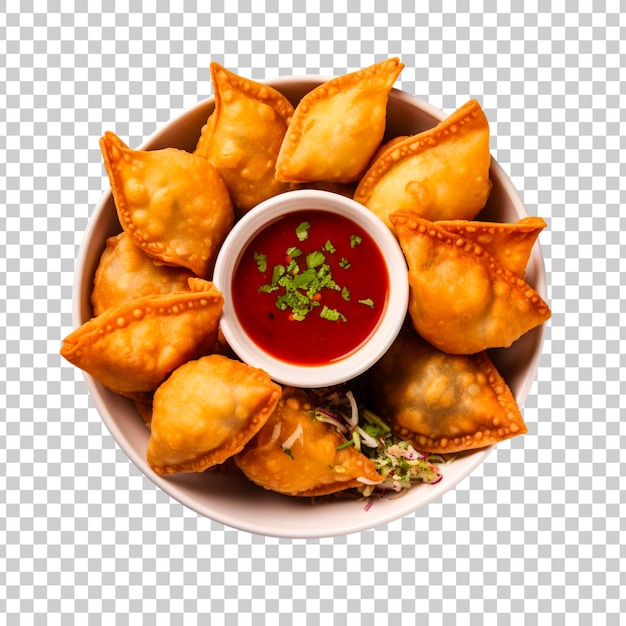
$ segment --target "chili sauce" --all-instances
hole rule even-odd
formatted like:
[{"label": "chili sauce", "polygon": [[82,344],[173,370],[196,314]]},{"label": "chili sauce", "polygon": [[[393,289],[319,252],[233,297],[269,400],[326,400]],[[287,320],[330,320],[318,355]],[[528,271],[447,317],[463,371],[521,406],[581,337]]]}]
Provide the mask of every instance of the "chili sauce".
[{"label": "chili sauce", "polygon": [[254,237],[241,256],[233,278],[232,291],[234,309],[245,331],[259,347],[279,360],[300,365],[317,365],[335,361],[347,356],[364,343],[376,328],[385,309],[389,291],[389,278],[383,255],[373,239],[359,225],[339,214],[312,209],[292,213],[273,222]]}]

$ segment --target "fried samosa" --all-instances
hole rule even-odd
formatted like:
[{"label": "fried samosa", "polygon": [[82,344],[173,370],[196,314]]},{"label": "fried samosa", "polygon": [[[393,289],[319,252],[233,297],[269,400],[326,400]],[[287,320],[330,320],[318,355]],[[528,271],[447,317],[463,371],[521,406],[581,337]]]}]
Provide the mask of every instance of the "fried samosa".
[{"label": "fried samosa", "polygon": [[161,475],[183,472],[200,472],[221,463],[240,451],[267,421],[282,393],[281,387],[273,382],[266,372],[220,355],[211,355],[183,364],[157,389],[154,395],[150,437],[147,450],[147,460],[154,471]]},{"label": "fried samosa", "polygon": [[304,96],[296,108],[279,153],[276,166],[276,177],[281,181],[298,183],[320,181],[348,183],[359,180],[382,141],[386,125],[386,111],[389,92],[404,66],[397,58],[392,58],[358,71],[340,76],[320,85]]},{"label": "fried samosa", "polygon": [[397,141],[391,141],[386,149],[381,151],[359,183],[353,198],[371,210],[390,226],[389,213],[401,209],[409,209],[421,216],[432,221],[448,219],[473,219],[485,205],[492,187],[489,175],[490,162],[489,141],[489,126],[482,108],[476,100],[471,100],[432,129]]},{"label": "fried samosa", "polygon": [[546,223],[541,217],[527,217],[513,223],[503,223],[462,220],[438,221],[437,225],[454,234],[470,240],[479,245],[512,273],[521,278],[525,277],[526,269],[533,246],[539,234],[546,227]]},{"label": "fried samosa", "polygon": [[290,185],[275,178],[276,159],[295,108],[281,93],[269,86],[238,76],[214,62],[210,65],[215,97],[215,108],[203,130],[195,153],[207,158],[222,176],[229,190],[237,215],[242,215],[264,200],[290,189]]},{"label": "fried samosa", "polygon": [[111,186],[119,221],[134,243],[150,256],[165,264],[188,268],[201,278],[209,278],[219,248],[233,224],[234,212],[228,189],[222,177],[207,159],[173,148],[150,151],[132,150],[112,132],[108,132],[99,140]]},{"label": "fried samosa", "polygon": [[189,291],[188,278],[195,276],[189,269],[159,265],[134,244],[127,233],[123,232],[108,239],[94,276],[94,285],[91,296],[94,317],[108,309],[150,295],[167,294],[176,292]]},{"label": "fried samosa", "polygon": [[538,293],[523,280],[506,269],[480,246],[472,241],[447,231],[435,223],[430,222],[409,211],[397,211],[390,218],[409,266],[408,278],[410,287],[409,312],[415,329],[429,342],[444,352],[459,354],[470,354],[497,347],[508,347],[522,335],[546,321],[551,315],[549,308]]},{"label": "fried samosa", "polygon": [[120,394],[135,398],[141,393],[154,391],[172,371],[187,361],[205,354],[216,343],[223,302],[222,294],[213,283],[197,278],[190,278],[188,291],[163,295],[148,296],[111,308],[86,322],[64,339],[60,353],[68,361],[85,371],[106,387]]},{"label": "fried samosa", "polygon": [[383,481],[370,460],[352,446],[342,447],[346,440],[335,427],[315,419],[311,402],[304,391],[290,388],[286,388],[275,410],[261,430],[234,459],[237,465],[250,480],[266,489],[289,495],[300,496],[322,496],[365,484],[373,484]]},{"label": "fried samosa", "polygon": [[389,424],[396,435],[411,442],[417,450],[432,453],[456,452],[484,447],[528,431],[512,393],[485,353],[470,355],[452,355],[439,351],[419,336],[411,327],[406,326],[390,349],[369,373],[369,388],[374,409]]}]

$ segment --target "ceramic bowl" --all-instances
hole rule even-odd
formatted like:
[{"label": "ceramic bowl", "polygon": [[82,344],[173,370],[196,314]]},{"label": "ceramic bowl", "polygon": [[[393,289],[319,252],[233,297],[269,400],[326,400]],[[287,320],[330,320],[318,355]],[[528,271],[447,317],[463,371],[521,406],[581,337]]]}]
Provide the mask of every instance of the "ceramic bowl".
[{"label": "ceramic bowl", "polygon": [[[377,500],[369,507],[356,500],[324,501],[313,505],[309,499],[284,496],[261,489],[239,475],[204,473],[161,477],[152,472],[145,459],[149,432],[131,401],[109,391],[89,376],[85,375],[89,392],[107,428],[130,460],[156,485],[179,502],[200,514],[225,525],[259,535],[295,538],[336,536],[375,528],[412,513],[451,490],[486,459],[492,448],[486,448],[462,455],[452,463],[443,467],[443,479],[436,484],[425,484],[414,487],[401,497]],[[90,297],[95,270],[107,238],[121,232],[110,190],[106,191],[91,217],[77,261],[73,297],[73,322],[76,328],[92,316]],[[535,377],[543,343],[544,326],[528,332],[510,348],[490,351],[490,357],[507,382],[520,406],[524,403]],[[432,127],[445,118],[445,114],[422,99],[394,89],[388,98],[387,137],[416,133]],[[199,103],[169,123],[141,146],[142,150],[175,147],[191,151],[195,148],[200,132],[214,106],[213,98],[209,98]],[[512,222],[527,216],[527,212],[518,193],[501,167],[492,158],[491,173],[493,188],[488,203],[477,219],[493,221]],[[265,82],[280,91],[295,104],[309,91],[326,80],[320,77],[282,77]],[[527,269],[527,281],[544,299],[546,294],[545,268],[540,247],[535,245]]]}]

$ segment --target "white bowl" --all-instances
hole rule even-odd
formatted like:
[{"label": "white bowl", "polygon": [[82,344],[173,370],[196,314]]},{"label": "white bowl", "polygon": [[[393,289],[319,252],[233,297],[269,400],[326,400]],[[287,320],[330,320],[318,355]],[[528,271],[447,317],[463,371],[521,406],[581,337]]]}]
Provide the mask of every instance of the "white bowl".
[{"label": "white bowl", "polygon": [[[261,535],[295,538],[335,536],[374,528],[414,512],[453,488],[487,458],[492,448],[481,449],[461,456],[443,468],[443,479],[435,485],[417,485],[400,498],[378,500],[367,510],[362,501],[342,500],[311,505],[310,500],[284,496],[261,489],[241,476],[209,473],[176,475],[171,477],[161,477],[152,472],[145,459],[149,432],[130,401],[108,390],[85,374],[90,394],[106,426],[122,449],[136,466],[160,488],[184,505],[204,516],[231,527]],[[95,270],[107,238],[121,231],[110,191],[106,191],[94,211],[86,232],[77,262],[73,299],[73,324],[78,327],[92,316],[90,297]],[[527,333],[510,348],[490,351],[490,356],[504,377],[521,408],[535,378],[544,337],[544,325]],[[421,99],[393,89],[389,97],[387,131],[388,137],[415,133],[432,127],[444,118],[445,114]],[[143,145],[142,149],[156,149],[170,146],[190,150],[194,149],[201,129],[214,106],[213,98],[208,98],[169,123]],[[493,159],[490,174],[494,186],[488,203],[477,219],[512,222],[528,215],[519,195],[499,165]],[[302,96],[326,80],[319,77],[286,77],[266,81],[296,104]],[[545,266],[539,245],[535,245],[527,269],[527,281],[544,299],[546,294]]]},{"label": "white bowl", "polygon": [[[310,189],[303,189],[284,193],[267,200],[250,211],[234,226],[222,246],[215,266],[213,281],[224,295],[224,306],[220,324],[227,343],[244,362],[267,371],[274,380],[283,384],[301,388],[317,388],[335,385],[355,378],[367,370],[385,354],[400,331],[406,316],[409,293],[406,262],[399,244],[387,226],[372,212],[353,200],[335,193]],[[368,338],[347,355],[322,364],[308,365],[297,364],[277,357],[264,350],[253,340],[239,320],[232,296],[233,279],[241,258],[250,243],[259,233],[282,217],[309,210],[321,211],[341,215],[360,227],[374,240],[385,262],[389,285],[388,297],[381,318]],[[329,332],[336,332],[337,324],[344,329],[343,322],[328,323]],[[328,232],[324,237],[333,238],[333,232]],[[294,324],[307,325],[305,320]],[[330,334],[325,341],[333,341]]]}]

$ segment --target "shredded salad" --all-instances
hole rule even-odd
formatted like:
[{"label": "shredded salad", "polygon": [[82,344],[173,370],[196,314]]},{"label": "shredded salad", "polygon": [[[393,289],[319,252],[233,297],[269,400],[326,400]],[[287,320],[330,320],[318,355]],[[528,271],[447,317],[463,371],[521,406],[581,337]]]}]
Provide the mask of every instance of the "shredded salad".
[{"label": "shredded salad", "polygon": [[353,446],[372,461],[382,480],[376,483],[364,478],[358,480],[363,484],[356,489],[364,497],[404,492],[417,483],[437,484],[443,477],[440,466],[452,462],[457,454],[432,454],[419,452],[408,442],[403,440],[394,434],[388,424],[368,408],[357,401],[353,392],[339,387],[314,391],[317,399],[313,412],[315,419],[333,425],[347,440],[338,449]]}]

